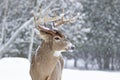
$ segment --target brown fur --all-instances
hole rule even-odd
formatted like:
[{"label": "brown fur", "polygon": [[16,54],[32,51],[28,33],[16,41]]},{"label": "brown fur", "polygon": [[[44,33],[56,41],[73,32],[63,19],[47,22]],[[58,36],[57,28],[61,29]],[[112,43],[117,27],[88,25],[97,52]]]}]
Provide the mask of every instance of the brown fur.
[{"label": "brown fur", "polygon": [[[41,43],[41,47],[38,48],[32,58],[30,69],[30,73],[32,80],[61,80],[62,70],[64,65],[64,61],[63,60],[62,55],[61,55],[58,53],[57,55],[56,52],[65,51],[69,49],[70,47],[71,49],[71,45],[70,43],[60,31],[47,29],[44,27],[43,27],[40,25],[39,24],[42,20],[39,21],[39,18],[38,21],[34,15],[35,24],[36,22],[36,27],[40,32],[40,36],[43,40],[42,45]],[[58,22],[57,21],[55,26],[57,26],[63,24],[67,22],[69,22],[72,20],[64,20],[64,16],[63,16],[61,21]],[[55,19],[50,18],[52,19],[52,21],[56,21],[56,17]],[[51,22],[51,20],[49,21]]]},{"label": "brown fur", "polygon": [[44,55],[40,54],[42,53],[37,53],[33,55],[32,62],[31,63],[30,74],[32,78],[32,80],[61,80],[61,75],[64,63],[63,60],[62,56],[58,57],[57,58],[53,56],[51,52],[47,53],[44,53]]},{"label": "brown fur", "polygon": [[[39,47],[35,53],[32,58],[30,69],[30,73],[32,80],[61,80],[62,70],[63,70],[64,62],[62,56],[62,55],[57,57],[55,56],[54,55],[55,51],[65,50],[65,46],[66,47],[68,42],[65,38],[64,35],[63,35],[59,32],[56,31],[56,35],[54,36],[46,32],[41,32],[41,37],[44,41],[42,42],[41,47]],[[61,38],[59,42],[56,42],[54,38],[55,36],[59,36]]]}]

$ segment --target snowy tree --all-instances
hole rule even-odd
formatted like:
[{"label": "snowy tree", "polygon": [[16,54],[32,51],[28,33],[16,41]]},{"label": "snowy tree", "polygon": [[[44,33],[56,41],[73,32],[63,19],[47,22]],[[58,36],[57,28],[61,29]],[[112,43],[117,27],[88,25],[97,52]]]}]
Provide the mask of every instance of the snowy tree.
[{"label": "snowy tree", "polygon": [[[120,14],[119,13],[120,9],[118,8],[119,6],[120,1],[118,0],[84,0],[86,1],[81,1],[82,5],[83,3],[83,12],[86,16],[84,18],[85,24],[82,26],[86,26],[91,28],[90,34],[89,32],[87,35],[88,39],[87,42],[87,46],[90,46],[92,51],[92,53],[91,54],[94,59],[97,59],[99,66],[100,69],[116,69],[114,65],[118,59],[118,58],[114,56],[119,56],[119,47],[120,39],[119,37],[120,31],[117,31],[120,29],[119,24],[120,24],[119,21]],[[116,66],[120,66],[120,65],[116,65]]]},{"label": "snowy tree", "polygon": [[[78,64],[79,60],[80,59],[84,60],[85,64],[84,65],[85,69],[89,69],[89,65],[98,65],[100,70],[101,69],[108,69],[115,70],[120,69],[120,64],[119,66],[120,61],[119,56],[120,58],[120,49],[119,51],[120,43],[120,29],[119,24],[120,24],[119,20],[120,14],[120,8],[119,10],[120,1],[118,0],[19,0],[21,1],[15,0],[0,0],[0,52],[0,57],[16,56],[29,58],[30,59],[32,53],[34,53],[34,52],[37,47],[41,42],[41,40],[37,35],[35,31],[35,28],[34,21],[32,13],[34,12],[36,16],[41,12],[41,17],[45,17],[48,11],[48,13],[49,17],[54,17],[54,13],[59,16],[64,13],[62,11],[64,8],[64,12],[65,19],[68,19],[77,16],[77,19],[72,23],[65,24],[60,26],[59,28],[71,41],[75,46],[75,50],[71,53],[70,52],[64,53],[62,54],[68,59],[74,59],[75,62],[73,66],[77,67],[80,65]],[[54,25],[50,22],[45,25],[50,28]]]}]

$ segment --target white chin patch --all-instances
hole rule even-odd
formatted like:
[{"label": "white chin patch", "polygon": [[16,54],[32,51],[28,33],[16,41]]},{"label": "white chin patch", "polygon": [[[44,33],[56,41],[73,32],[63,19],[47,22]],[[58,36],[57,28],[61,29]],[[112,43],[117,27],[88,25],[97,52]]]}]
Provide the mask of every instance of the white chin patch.
[{"label": "white chin patch", "polygon": [[55,51],[54,56],[57,57],[61,56],[61,51]]},{"label": "white chin patch", "polygon": [[68,50],[68,52],[73,52],[73,50]]}]

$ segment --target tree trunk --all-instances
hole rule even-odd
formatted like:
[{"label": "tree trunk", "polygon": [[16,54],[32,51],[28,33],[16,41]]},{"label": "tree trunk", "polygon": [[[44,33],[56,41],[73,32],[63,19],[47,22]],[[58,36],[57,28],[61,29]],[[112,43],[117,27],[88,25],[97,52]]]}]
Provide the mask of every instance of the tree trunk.
[{"label": "tree trunk", "polygon": [[99,70],[102,70],[102,61],[100,55],[98,58],[97,56],[97,61],[99,68]]},{"label": "tree trunk", "polygon": [[31,37],[29,49],[28,59],[31,61],[32,50],[33,46],[34,38],[34,28],[32,26],[31,29],[32,33],[31,31]]},{"label": "tree trunk", "polygon": [[104,70],[109,70],[111,68],[109,67],[110,61],[110,56],[109,52],[106,51],[106,53],[104,53],[104,65],[103,66]]},{"label": "tree trunk", "polygon": [[2,33],[1,43],[0,44],[3,45],[5,43],[6,37],[7,24],[7,20],[8,8],[8,0],[4,0],[5,5],[4,8],[4,16],[3,20]]},{"label": "tree trunk", "polygon": [[37,6],[37,0],[34,0],[34,6]]},{"label": "tree trunk", "polygon": [[74,67],[77,68],[77,59],[73,59],[75,60],[74,63]]}]

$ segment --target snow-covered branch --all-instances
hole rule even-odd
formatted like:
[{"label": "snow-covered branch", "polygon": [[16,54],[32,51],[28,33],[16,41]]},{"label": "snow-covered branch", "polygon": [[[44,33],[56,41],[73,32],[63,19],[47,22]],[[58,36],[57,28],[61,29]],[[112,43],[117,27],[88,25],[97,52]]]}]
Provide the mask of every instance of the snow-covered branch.
[{"label": "snow-covered branch", "polygon": [[32,30],[31,34],[31,38],[30,42],[29,51],[28,58],[30,62],[31,60],[32,51],[34,39],[34,29],[35,28],[31,27],[31,32]]},{"label": "snow-covered branch", "polygon": [[[10,39],[9,41],[0,48],[0,58],[5,50],[5,48],[6,48],[11,44],[12,44],[17,37],[18,35],[21,31],[23,29],[35,20],[34,19],[33,17],[31,18],[20,27],[18,29]],[[47,10],[58,0],[55,0],[51,1],[51,2],[42,12],[43,15],[46,11]]]},{"label": "snow-covered branch", "polygon": [[12,43],[13,43],[16,38],[21,31],[23,29],[27,26],[33,21],[33,16],[32,18],[23,24],[14,34],[7,43],[0,48],[0,57],[3,53],[5,48],[6,48]]}]

